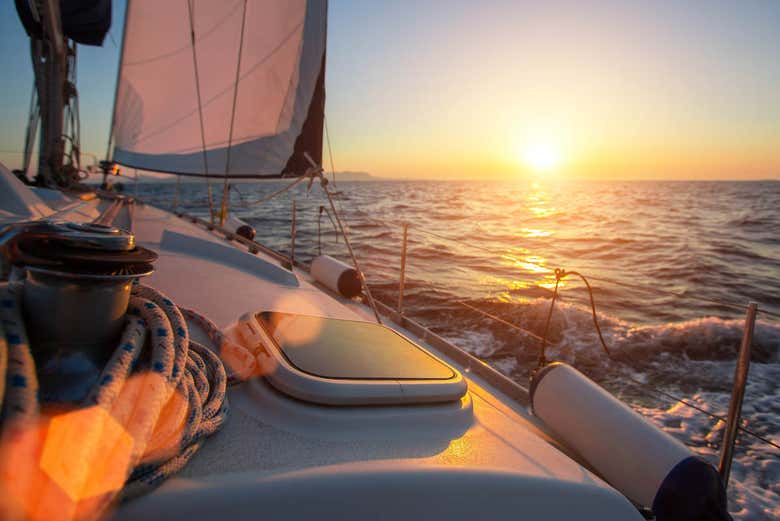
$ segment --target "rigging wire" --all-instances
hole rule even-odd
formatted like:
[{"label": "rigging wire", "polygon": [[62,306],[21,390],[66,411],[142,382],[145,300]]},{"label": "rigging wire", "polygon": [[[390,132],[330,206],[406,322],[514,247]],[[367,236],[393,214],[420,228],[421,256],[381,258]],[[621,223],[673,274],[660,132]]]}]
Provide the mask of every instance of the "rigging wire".
[{"label": "rigging wire", "polygon": [[[364,273],[360,267],[358,260],[354,252],[342,219],[335,205],[333,195],[327,187],[327,179],[321,176],[322,188],[327,197],[334,216],[343,237],[350,256],[357,272],[362,281],[365,290],[366,296],[372,309],[378,324],[383,324],[374,299]],[[313,162],[309,156],[305,154],[308,160]]]},{"label": "rigging wire", "polygon": [[321,204],[318,211],[317,228],[317,241],[318,255],[322,255],[321,242],[321,220],[323,212],[325,213],[329,220],[335,232],[337,233],[336,238],[336,242],[338,242],[338,228],[328,208]]},{"label": "rigging wire", "polygon": [[[624,377],[636,386],[641,387],[659,396],[688,407],[701,413],[717,421],[727,422],[724,416],[712,413],[693,403],[688,400],[678,397],[673,394],[653,387],[646,383],[627,374],[620,376]],[[518,325],[470,304],[465,301],[458,301],[456,304],[463,306],[491,319],[538,340],[548,345],[552,345],[552,342]],[[773,441],[745,426],[741,425],[737,428],[742,431],[764,443],[780,450],[780,444]],[[611,361],[616,362],[622,365],[624,369],[632,370],[629,366],[617,360],[611,358]],[[433,287],[429,287],[430,291],[441,292],[441,290]],[[742,423],[748,423],[743,418]]]},{"label": "rigging wire", "polygon": [[[383,324],[381,319],[367,280],[364,273],[360,268],[349,239],[349,228],[348,224],[340,215],[336,207],[336,202],[343,214],[343,207],[339,198],[327,188],[327,178],[323,176],[323,170],[321,166],[316,164],[308,154],[304,151],[304,156],[308,160],[312,167],[318,169],[321,180],[321,186],[328,199],[329,204],[332,210],[356,270],[363,283],[368,301],[378,323]],[[329,135],[327,131],[327,121],[323,112],[323,122],[325,130],[329,155],[331,166],[331,173],[335,184],[335,170],[331,145]],[[336,201],[334,204],[334,197]]]},{"label": "rigging wire", "polygon": [[[589,295],[593,321],[601,345],[608,359],[626,369],[630,369],[626,364],[614,358],[604,339],[598,322],[595,302],[592,289],[586,277],[577,272],[560,269],[555,269],[556,284],[551,303],[540,349],[539,363],[537,370],[546,363],[545,348],[548,343],[546,340],[550,318],[558,291],[558,281],[569,275],[577,275],[585,282]],[[698,411],[715,420],[726,423],[727,419],[723,416],[712,413],[686,400],[666,391],[658,389],[627,374],[620,375],[638,386]],[[739,425],[738,429],[775,448],[780,449],[780,445],[746,427]]]},{"label": "rigging wire", "polygon": [[[612,357],[611,352],[604,339],[597,316],[593,289],[586,277],[579,272],[560,269],[550,270],[557,277],[549,311],[545,323],[543,335],[538,335],[518,325],[470,304],[465,301],[457,301],[456,303],[535,339],[540,342],[539,368],[546,363],[545,346],[552,344],[547,338],[551,317],[558,292],[560,280],[569,275],[579,276],[587,287],[593,323],[602,348],[609,359],[626,369],[631,369],[626,364]],[[636,386],[643,388],[659,396],[680,404],[697,411],[716,421],[727,422],[724,416],[712,413],[688,400],[679,397],[673,394],[654,387],[628,374],[621,375]],[[762,442],[780,450],[780,444],[774,442],[766,437],[743,425],[739,425],[738,429]],[[420,229],[425,233],[450,241],[454,239],[426,230]],[[600,278],[604,282],[613,282],[609,279]],[[638,285],[636,289],[646,289]],[[671,294],[680,298],[684,298],[683,296]],[[376,223],[383,227],[385,223]],[[716,300],[712,302],[722,304]],[[488,249],[478,247],[478,249]]]},{"label": "rigging wire", "polygon": [[172,206],[175,211],[178,208],[180,199],[181,189],[181,176],[177,174],[176,179],[176,186],[173,204]]},{"label": "rigging wire", "polygon": [[482,309],[476,307],[464,301],[458,301],[457,304],[477,312],[500,323],[540,341],[547,344],[552,344],[552,342],[541,336],[529,330],[501,318]]},{"label": "rigging wire", "polygon": [[[277,46],[272,49],[255,63],[248,67],[238,79],[240,81],[248,77],[256,70],[274,56],[296,35],[303,25],[303,21],[291,29],[283,38]],[[180,124],[196,113],[198,109],[194,109],[190,111],[156,129],[151,129],[147,132],[137,136],[135,143],[144,142]],[[226,94],[231,91],[231,85],[229,85],[204,101],[203,107],[209,106]]]},{"label": "rigging wire", "polygon": [[326,115],[323,112],[323,120],[325,132],[326,141],[328,150],[329,159],[331,170],[331,174],[333,183],[337,188],[336,179],[336,175],[333,156],[328,128],[327,119]]},{"label": "rigging wire", "polygon": [[[648,384],[630,376],[625,373],[623,376],[637,386],[644,388],[658,395],[698,411],[714,420],[718,421],[727,422],[724,416],[712,413],[689,401],[662,390],[654,388]],[[513,329],[528,335],[548,345],[552,345],[552,342],[518,325],[470,304],[464,301],[455,302],[486,317],[501,323]],[[780,449],[780,445],[749,428],[744,426],[739,426],[740,430],[771,446]],[[610,360],[623,365],[624,369],[632,369],[618,360],[612,359]],[[430,291],[441,292],[436,288],[430,287]],[[741,420],[746,423],[746,420]]]},{"label": "rigging wire", "polygon": [[114,94],[111,117],[109,125],[109,132],[105,157],[105,162],[113,161],[112,152],[112,145],[114,141],[117,110],[118,95],[120,88],[121,73],[123,68],[125,56],[125,47],[127,36],[127,30],[131,18],[130,14],[131,10],[126,7],[122,31],[122,41],[119,50],[119,58],[114,88]]},{"label": "rigging wire", "polygon": [[[328,193],[330,204],[335,215],[336,211],[335,207],[330,199],[332,195],[335,199],[341,213],[345,215],[345,212],[341,200],[338,196],[340,192],[335,193]],[[330,139],[328,133],[327,140],[331,166],[331,173],[334,180],[336,176],[332,152],[330,144]],[[344,219],[339,222],[344,224],[344,229],[342,229],[342,233],[347,243],[347,235],[351,233],[348,222]],[[358,270],[363,280],[365,287],[368,288],[368,283],[363,273],[359,270]],[[327,123],[323,113],[323,119],[327,133]],[[370,302],[374,308],[373,300],[371,297]],[[375,308],[375,313],[378,319],[378,315]],[[379,225],[384,227],[384,224]]]},{"label": "rigging wire", "polygon": [[204,120],[203,116],[201,91],[200,87],[199,72],[195,42],[196,44],[193,9],[194,11],[193,0],[186,0],[190,28],[190,32],[195,84],[197,98],[203,161],[209,208],[210,222],[214,225],[215,218],[214,211],[212,190],[209,173],[207,152],[206,146]]},{"label": "rigging wire", "polygon": [[546,319],[544,328],[541,339],[540,347],[540,351],[538,359],[537,369],[540,368],[547,363],[545,355],[545,350],[547,343],[547,337],[556,298],[557,298],[560,279],[557,276],[549,310]]},{"label": "rigging wire", "polygon": [[245,201],[243,195],[235,186],[231,185],[231,188],[237,192],[242,202],[239,206],[244,208],[262,204],[269,201],[293,188],[295,186],[308,178],[306,175],[295,178],[295,180],[282,188],[270,194],[251,201]]},{"label": "rigging wire", "polygon": [[[200,33],[198,40],[202,40],[212,34],[231,18],[241,4],[243,0],[238,0],[231,6],[223,17],[215,22],[212,26],[206,29]],[[165,59],[185,51],[189,45],[185,45],[172,51],[126,63],[125,66],[134,66],[146,64]],[[188,3],[193,0],[186,0]]]},{"label": "rigging wire", "polygon": [[[592,318],[602,347],[610,360],[628,368],[621,362],[613,358],[604,338],[598,321],[593,293],[593,288],[586,277],[579,272],[557,269],[548,271],[556,275],[556,288],[554,292],[554,299],[557,294],[559,280],[568,275],[575,275],[580,277],[586,285],[589,295]],[[335,217],[342,235],[345,239],[349,252],[366,289],[366,293],[372,308],[379,323],[381,322],[364,274],[360,269],[347,235],[346,224],[340,217],[335,205],[333,194],[327,188],[327,180],[321,177],[321,181],[325,181],[323,188]],[[693,403],[668,392],[652,387],[648,384],[629,375],[622,375],[630,382],[655,394],[695,410],[714,420],[725,422],[726,418],[720,415],[712,413]],[[544,335],[540,336],[520,326],[472,305],[465,301],[457,301],[456,303],[540,341],[543,346],[553,344],[546,337],[552,310],[552,306],[547,318]],[[310,178],[315,174],[309,173],[270,195],[252,202],[248,205],[261,203],[280,195],[305,179]],[[780,450],[780,445],[745,426],[741,425],[737,428],[762,442]],[[450,241],[454,239],[422,229],[419,231]],[[482,247],[471,245],[476,248],[495,254],[495,251]],[[604,282],[617,282],[610,279],[589,277]],[[684,297],[667,291],[672,296],[680,298]],[[650,289],[637,285],[636,289]],[[544,360],[544,354],[540,352],[540,360]],[[727,304],[716,301],[710,301],[717,304]],[[377,222],[381,227],[387,224]]]},{"label": "rigging wire", "polygon": [[27,130],[25,134],[24,150],[23,155],[23,164],[22,168],[25,176],[29,175],[33,149],[38,127],[40,115],[40,110],[37,97],[37,87],[35,81],[33,82],[27,126]]},{"label": "rigging wire", "polygon": [[241,30],[239,44],[236,70],[230,123],[226,159],[221,208],[220,213],[220,225],[223,226],[227,217],[228,208],[229,190],[228,181],[229,177],[233,136],[236,110],[238,89],[240,81],[240,76],[243,46],[245,34],[246,15],[247,7],[247,0],[243,1],[243,8]]},{"label": "rigging wire", "polygon": [[[272,199],[289,190],[299,183],[306,179],[310,179],[310,184],[317,176],[320,180],[322,189],[326,195],[340,232],[343,237],[354,266],[363,284],[367,299],[376,319],[377,323],[382,324],[382,321],[372,294],[364,273],[361,269],[357,258],[351,245],[345,223],[339,214],[334,201],[334,195],[327,187],[328,182],[327,178],[323,176],[322,168],[315,163],[307,153],[303,154],[312,165],[308,172],[281,189],[260,199],[244,204],[247,206],[264,202]],[[223,194],[223,212],[225,208]],[[236,189],[240,196],[242,194]],[[221,212],[222,216],[226,215]]]}]

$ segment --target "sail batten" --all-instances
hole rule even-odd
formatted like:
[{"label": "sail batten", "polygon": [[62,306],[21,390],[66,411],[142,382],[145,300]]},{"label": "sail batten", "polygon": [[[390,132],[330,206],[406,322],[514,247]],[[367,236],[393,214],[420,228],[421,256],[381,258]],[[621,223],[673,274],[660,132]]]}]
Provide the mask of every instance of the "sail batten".
[{"label": "sail batten", "polygon": [[[233,178],[264,178],[303,174],[308,165],[301,160],[304,152],[321,162],[324,106],[324,76],[327,4],[325,0],[246,0],[246,32],[241,46],[242,1],[206,0],[188,0],[161,3],[156,0],[131,0],[128,4],[128,20],[116,97],[113,160],[134,168],[187,175],[227,176]],[[243,56],[238,67],[239,46]],[[191,20],[187,1],[192,8]]]}]

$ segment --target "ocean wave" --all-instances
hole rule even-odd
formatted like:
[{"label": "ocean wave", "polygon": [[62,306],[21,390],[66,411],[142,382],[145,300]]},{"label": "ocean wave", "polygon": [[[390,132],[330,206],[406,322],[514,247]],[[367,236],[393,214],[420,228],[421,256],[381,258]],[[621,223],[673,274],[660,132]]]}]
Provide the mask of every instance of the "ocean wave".
[{"label": "ocean wave", "polygon": [[[646,390],[624,377],[628,376],[658,389],[680,388],[682,398],[711,413],[723,416],[728,410],[735,360],[744,325],[742,321],[705,317],[693,320],[650,326],[637,326],[603,314],[598,315],[606,338],[615,358],[624,365],[616,368],[601,350],[589,310],[577,305],[563,304],[553,317],[548,338],[555,343],[546,350],[548,359],[569,362],[631,404],[634,409],[717,466],[724,425],[693,409],[660,396],[649,397]],[[774,448],[746,434],[739,437],[732,469],[732,478],[728,492],[730,508],[736,519],[754,521],[777,519],[780,513],[780,464]],[[752,364],[742,415],[748,427],[776,443],[780,443],[780,366],[777,362],[780,349],[780,324],[758,321],[754,335]],[[451,339],[514,379],[526,384],[539,352],[538,342],[506,338],[505,328],[483,320],[465,332],[452,334]],[[539,300],[520,305],[514,320],[537,332],[545,314],[549,309],[549,301]],[[507,315],[507,305],[482,302],[481,309]]]},{"label": "ocean wave", "polygon": [[776,215],[758,216],[750,214],[738,217],[728,221],[726,225],[731,227],[752,228],[762,228],[778,226],[778,219]]},{"label": "ocean wave", "polygon": [[[746,521],[768,521],[780,518],[780,460],[771,452],[775,449],[748,435],[742,434],[738,439],[735,456],[732,463],[728,492],[729,508],[734,518]],[[634,409],[659,427],[690,447],[696,453],[717,466],[719,461],[720,447],[725,425],[677,402],[669,406],[645,407],[636,404]],[[730,396],[724,393],[698,393],[685,397],[686,400],[711,413],[723,416],[727,413]],[[767,415],[762,415],[761,424],[748,426],[764,431],[759,434],[772,438],[769,430],[776,432],[780,429],[780,410]],[[775,391],[765,397],[777,403],[780,397]],[[773,442],[780,442],[775,435]],[[746,404],[748,410],[752,405]]]},{"label": "ocean wave", "polygon": [[[636,325],[598,311],[598,321],[610,349],[616,358],[635,363],[649,362],[656,359],[674,357],[688,361],[720,361],[736,359],[743,331],[744,320],[727,320],[715,317],[704,317],[691,320],[654,325]],[[594,325],[590,308],[581,304],[558,302],[551,317],[547,338],[553,343],[548,349],[548,355],[570,362],[601,358],[603,354]],[[507,320],[537,335],[542,335],[550,304],[549,298],[538,298],[523,302],[474,301],[474,307]],[[762,363],[780,363],[780,324],[759,319],[756,324],[753,338],[752,361]],[[474,312],[465,307],[454,316],[448,313],[448,319],[454,319],[458,324],[477,325],[500,331],[506,327],[497,322],[493,324],[477,319]],[[438,326],[447,328],[447,323]]]},{"label": "ocean wave", "polygon": [[[550,303],[551,288],[545,268],[561,266],[593,277],[600,326],[613,357],[606,357],[594,327],[587,294],[580,283],[564,283],[547,332],[547,358],[569,362],[697,451],[715,462],[723,427],[697,412],[684,408],[632,382],[632,378],[692,401],[717,414],[726,412],[744,320],[743,303],[758,301],[760,309],[780,314],[780,241],[775,230],[780,226],[780,183],[680,183],[574,182],[559,186],[515,183],[463,182],[406,182],[339,183],[343,210],[356,253],[378,299],[388,303],[397,303],[402,221],[410,223],[404,308],[407,314],[523,384],[536,365]],[[742,521],[780,518],[780,459],[763,445],[742,434],[739,442],[729,493],[733,514]],[[759,313],[743,415],[749,426],[777,442],[780,435],[780,321]],[[259,241],[282,250],[290,247],[290,198],[297,198],[299,235],[295,253],[303,260],[317,255],[316,224],[319,206],[328,203],[315,189],[309,195],[302,186],[267,204],[238,211],[256,227]],[[322,252],[350,261],[346,247],[323,216]],[[206,216],[205,186],[188,185],[184,196],[198,201],[186,208]],[[173,185],[141,185],[139,195],[161,200],[173,200]],[[457,303],[464,297],[467,303],[530,331],[524,334]],[[256,193],[268,193],[283,186],[258,184]],[[445,238],[430,237],[428,229]]]}]

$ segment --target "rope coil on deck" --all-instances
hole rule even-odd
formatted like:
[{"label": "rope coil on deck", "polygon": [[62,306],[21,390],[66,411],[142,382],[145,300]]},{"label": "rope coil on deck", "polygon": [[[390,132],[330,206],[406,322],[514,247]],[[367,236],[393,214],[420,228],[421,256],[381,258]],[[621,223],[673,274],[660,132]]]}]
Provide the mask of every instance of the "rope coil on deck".
[{"label": "rope coil on deck", "polygon": [[[0,402],[3,406],[0,427],[0,496],[16,499],[18,504],[0,506],[0,517],[13,519],[44,518],[69,519],[91,519],[97,517],[116,499],[127,499],[149,491],[183,467],[200,447],[206,437],[217,432],[227,419],[228,405],[226,397],[227,375],[221,360],[212,350],[192,340],[181,310],[163,294],[154,289],[136,283],[133,287],[124,330],[120,342],[83,402],[64,411],[61,405],[41,404],[37,398],[38,383],[33,355],[27,338],[21,306],[22,283],[9,283],[0,286]],[[66,471],[64,478],[47,467],[47,458]],[[62,490],[68,493],[73,509],[62,508]],[[65,439],[54,439],[63,424],[67,426]],[[206,324],[208,319],[188,309],[187,316],[198,316]]]}]

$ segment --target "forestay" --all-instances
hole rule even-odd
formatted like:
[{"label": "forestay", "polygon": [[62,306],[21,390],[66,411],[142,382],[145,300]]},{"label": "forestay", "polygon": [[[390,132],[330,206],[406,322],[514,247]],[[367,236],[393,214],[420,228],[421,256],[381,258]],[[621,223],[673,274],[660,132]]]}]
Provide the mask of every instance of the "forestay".
[{"label": "forestay", "polygon": [[125,30],[112,129],[115,161],[130,167],[178,174],[260,178],[303,174],[308,166],[303,152],[321,163],[324,98],[324,77],[327,0],[185,0],[166,2],[155,0],[129,0],[127,9]]}]

